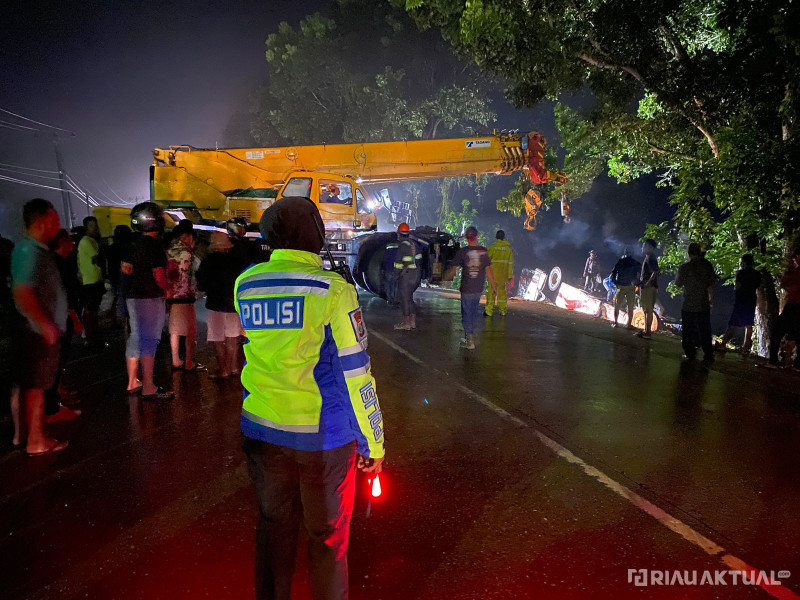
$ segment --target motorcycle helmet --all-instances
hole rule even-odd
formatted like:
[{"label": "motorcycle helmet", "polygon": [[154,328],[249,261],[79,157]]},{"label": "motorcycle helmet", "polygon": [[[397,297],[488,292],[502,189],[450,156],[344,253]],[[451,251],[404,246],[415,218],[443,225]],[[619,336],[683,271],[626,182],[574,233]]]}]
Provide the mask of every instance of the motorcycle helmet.
[{"label": "motorcycle helmet", "polygon": [[246,233],[247,227],[247,220],[243,217],[233,217],[226,222],[226,228],[229,234],[239,237],[244,237]]},{"label": "motorcycle helmet", "polygon": [[156,203],[148,201],[138,204],[131,209],[131,225],[134,231],[145,233],[152,232],[163,232],[165,225],[165,221],[163,209]]}]

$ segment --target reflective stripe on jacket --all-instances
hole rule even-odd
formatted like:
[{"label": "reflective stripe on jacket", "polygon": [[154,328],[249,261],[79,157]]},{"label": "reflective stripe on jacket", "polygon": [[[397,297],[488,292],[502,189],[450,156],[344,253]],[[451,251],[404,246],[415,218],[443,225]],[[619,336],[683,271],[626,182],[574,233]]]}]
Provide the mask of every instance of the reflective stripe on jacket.
[{"label": "reflective stripe on jacket", "polygon": [[494,276],[497,281],[510,280],[513,276],[514,271],[513,264],[513,252],[508,241],[504,240],[498,240],[488,248],[488,252],[491,263]]},{"label": "reflective stripe on jacket", "polygon": [[245,389],[241,423],[244,436],[278,445],[306,451],[315,451],[335,448],[355,440],[361,456],[379,458],[384,456],[383,421],[367,351],[367,331],[354,288],[337,274],[323,270],[320,256],[307,252],[291,250],[274,250],[269,262],[255,265],[240,275],[235,286],[236,308],[249,341],[244,347],[246,362],[241,378]]},{"label": "reflective stripe on jacket", "polygon": [[417,261],[422,260],[422,254],[418,252],[414,243],[409,240],[403,240],[400,243],[396,256],[394,265],[395,269],[402,270],[405,266],[409,269],[417,269]]}]

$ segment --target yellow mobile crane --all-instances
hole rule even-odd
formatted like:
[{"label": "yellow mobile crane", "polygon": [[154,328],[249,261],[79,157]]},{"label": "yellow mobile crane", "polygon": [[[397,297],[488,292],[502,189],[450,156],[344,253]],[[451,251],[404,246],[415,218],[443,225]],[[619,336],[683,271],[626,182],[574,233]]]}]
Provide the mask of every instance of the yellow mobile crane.
[{"label": "yellow mobile crane", "polygon": [[[243,217],[256,224],[264,210],[277,199],[286,196],[305,196],[317,204],[325,224],[330,248],[336,258],[345,259],[363,287],[375,291],[379,279],[380,261],[376,261],[392,234],[366,233],[375,228],[370,199],[361,184],[401,182],[468,175],[526,173],[533,184],[566,182],[562,174],[549,172],[544,165],[545,138],[539,133],[495,133],[465,138],[281,147],[274,148],[206,149],[178,146],[154,150],[154,160],[150,170],[151,199],[162,205],[173,218],[183,217],[221,221],[234,217]],[[435,279],[449,254],[446,249],[457,246],[451,236],[428,227],[415,229],[416,237],[427,245],[431,257],[423,267],[423,276]],[[110,229],[119,216],[104,207],[96,211],[104,229]]]},{"label": "yellow mobile crane", "polygon": [[[327,225],[329,221],[338,228],[343,220],[358,227],[360,203],[367,198],[359,184],[408,181],[465,175],[506,174],[525,170],[534,184],[558,181],[559,175],[548,172],[544,165],[545,138],[537,133],[495,133],[485,137],[327,145],[295,146],[277,148],[197,149],[186,146],[173,146],[167,149],[155,149],[151,176],[151,198],[169,208],[196,208],[204,218],[221,220],[240,215],[257,223],[261,214],[278,196],[309,195],[319,206]],[[339,197],[327,192],[339,187]],[[311,187],[306,189],[310,177]]]}]

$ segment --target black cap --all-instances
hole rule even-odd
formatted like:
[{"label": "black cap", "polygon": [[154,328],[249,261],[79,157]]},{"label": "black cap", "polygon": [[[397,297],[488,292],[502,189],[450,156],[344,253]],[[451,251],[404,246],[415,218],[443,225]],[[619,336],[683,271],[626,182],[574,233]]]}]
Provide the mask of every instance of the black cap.
[{"label": "black cap", "polygon": [[259,224],[260,233],[267,244],[273,249],[286,249],[299,250],[319,254],[324,244],[324,225],[319,212],[315,204],[307,198],[299,197],[285,197],[273,203],[263,214]]},{"label": "black cap", "polygon": [[194,230],[192,221],[188,219],[181,219],[177,225],[173,229],[173,233],[176,238],[186,233],[194,235]]}]

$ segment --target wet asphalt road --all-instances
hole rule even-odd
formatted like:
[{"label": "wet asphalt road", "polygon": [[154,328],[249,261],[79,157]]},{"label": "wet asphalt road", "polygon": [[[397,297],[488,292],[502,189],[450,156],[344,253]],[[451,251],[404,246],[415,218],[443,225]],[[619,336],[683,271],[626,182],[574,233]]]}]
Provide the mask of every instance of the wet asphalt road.
[{"label": "wet asphalt road", "polygon": [[[376,599],[641,598],[770,598],[769,592],[754,586],[723,586],[636,586],[628,582],[628,569],[724,571],[737,559],[764,571],[790,570],[785,588],[769,588],[773,596],[790,598],[800,591],[800,377],[756,370],[730,354],[711,368],[680,362],[677,342],[660,338],[648,344],[602,324],[543,307],[514,304],[507,318],[488,320],[475,352],[461,351],[459,305],[455,299],[425,292],[419,293],[421,331],[393,332],[394,315],[381,300],[364,297],[372,363],[387,429],[388,464],[383,479],[385,498],[366,519],[366,481],[360,480],[351,538],[351,597]],[[80,358],[70,366],[84,413],[76,422],[50,427],[71,442],[61,456],[30,459],[20,452],[0,454],[0,580],[4,598],[252,598],[251,573],[256,514],[254,495],[244,470],[238,429],[241,389],[235,382],[215,383],[202,374],[169,373],[167,356],[161,355],[160,379],[172,382],[178,397],[157,405],[125,397],[121,342],[114,340],[109,351]],[[295,597],[309,598],[306,564],[300,559]],[[211,362],[210,350],[201,344],[201,359]]]}]

